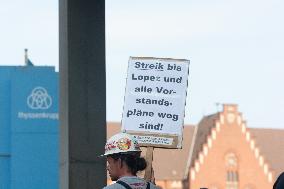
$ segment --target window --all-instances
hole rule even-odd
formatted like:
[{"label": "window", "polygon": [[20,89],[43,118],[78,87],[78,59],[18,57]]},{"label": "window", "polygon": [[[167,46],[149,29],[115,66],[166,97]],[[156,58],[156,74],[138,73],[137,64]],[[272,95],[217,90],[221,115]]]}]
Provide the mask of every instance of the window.
[{"label": "window", "polygon": [[238,171],[238,161],[237,156],[233,153],[229,153],[225,156],[226,174],[226,189],[238,189],[239,178]]},{"label": "window", "polygon": [[238,189],[238,183],[239,179],[238,176],[238,172],[236,171],[227,171],[226,180],[226,189]]}]

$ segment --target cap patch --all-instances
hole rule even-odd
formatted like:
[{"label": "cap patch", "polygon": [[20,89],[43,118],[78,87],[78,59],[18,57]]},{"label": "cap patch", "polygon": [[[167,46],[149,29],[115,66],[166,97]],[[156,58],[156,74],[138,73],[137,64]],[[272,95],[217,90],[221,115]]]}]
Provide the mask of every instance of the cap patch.
[{"label": "cap patch", "polygon": [[131,140],[127,138],[122,138],[118,140],[117,143],[117,147],[121,150],[126,150],[130,149],[131,145]]}]

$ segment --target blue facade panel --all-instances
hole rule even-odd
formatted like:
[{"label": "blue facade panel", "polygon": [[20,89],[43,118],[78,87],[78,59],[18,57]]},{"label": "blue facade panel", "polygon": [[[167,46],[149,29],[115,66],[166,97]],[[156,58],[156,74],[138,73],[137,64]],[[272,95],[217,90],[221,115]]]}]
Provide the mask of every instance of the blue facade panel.
[{"label": "blue facade panel", "polygon": [[0,154],[9,154],[10,152],[10,135],[11,115],[11,110],[10,106],[11,102],[10,97],[11,96],[10,89],[10,79],[12,68],[5,67],[1,69],[0,70]]},{"label": "blue facade panel", "polygon": [[34,132],[38,133],[41,132],[58,132],[58,80],[57,76],[58,74],[54,72],[54,70],[48,67],[32,67],[28,66],[30,67],[18,68],[12,73],[11,86],[11,111],[12,129],[12,133],[25,132],[31,133]]},{"label": "blue facade panel", "polygon": [[52,134],[48,133],[18,133],[13,135],[12,139],[13,143],[13,148],[12,155],[13,153],[11,170],[12,174],[12,178],[11,189],[58,189],[58,154],[58,136],[56,133]]},{"label": "blue facade panel", "polygon": [[10,156],[4,156],[3,154],[0,158],[0,188],[3,189],[9,189],[10,187]]},{"label": "blue facade panel", "polygon": [[11,188],[10,187],[10,155],[11,157],[10,150],[10,141],[11,133],[10,126],[11,122],[10,117],[11,110],[10,105],[10,79],[12,68],[4,67],[0,70],[0,188],[7,189]]},{"label": "blue facade panel", "polygon": [[7,189],[55,189],[59,188],[58,171],[59,173],[58,132],[58,73],[55,72],[54,67],[36,67],[32,66],[10,67],[0,67],[0,188]]}]

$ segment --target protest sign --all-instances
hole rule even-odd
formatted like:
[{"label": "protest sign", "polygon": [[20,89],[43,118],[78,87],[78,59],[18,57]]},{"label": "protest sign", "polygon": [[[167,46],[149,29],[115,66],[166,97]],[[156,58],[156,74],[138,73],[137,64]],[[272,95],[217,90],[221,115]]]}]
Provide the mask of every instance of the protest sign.
[{"label": "protest sign", "polygon": [[186,95],[188,79],[189,60],[181,59],[150,58],[146,57],[130,57],[128,66],[127,81],[125,93],[125,97],[122,122],[122,130],[123,130],[134,135],[142,146],[148,146],[170,148],[181,148],[182,142],[182,137],[184,114],[184,110],[186,99]]}]

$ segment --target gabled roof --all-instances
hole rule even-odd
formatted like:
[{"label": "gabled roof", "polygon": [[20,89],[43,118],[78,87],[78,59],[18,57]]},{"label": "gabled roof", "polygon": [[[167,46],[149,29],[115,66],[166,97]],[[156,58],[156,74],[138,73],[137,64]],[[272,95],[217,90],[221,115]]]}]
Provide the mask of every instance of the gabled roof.
[{"label": "gabled roof", "polygon": [[[184,127],[183,134],[183,148],[181,149],[168,149],[156,148],[154,149],[153,158],[153,164],[155,179],[158,180],[182,180],[184,176],[185,170],[187,168],[186,164],[188,159],[189,150],[191,145],[192,138],[194,130],[195,127],[191,125],[188,125]],[[119,123],[109,122],[107,126],[107,138],[108,138],[116,133],[120,132],[120,125]],[[146,148],[141,149],[143,150],[142,154],[145,154],[146,150]]]},{"label": "gabled roof", "polygon": [[[276,178],[280,173],[284,171],[284,129],[275,129],[253,128],[247,128],[251,135],[251,139],[253,139],[255,143],[255,147],[259,148],[259,154],[263,157],[264,161],[268,164],[270,170],[274,172],[274,178]],[[199,153],[202,149],[203,145],[207,142],[207,137],[211,134],[211,130],[216,126],[215,122],[219,119],[220,113],[216,113],[208,116],[203,117],[203,118],[198,124],[193,137],[193,141],[191,147],[189,155],[189,160],[188,167],[192,167],[194,165],[194,161],[198,158]],[[188,168],[185,173],[187,176],[189,172]]]},{"label": "gabled roof", "polygon": [[251,133],[252,137],[255,141],[256,145],[259,149],[260,153],[269,164],[270,168],[274,171],[276,179],[280,173],[284,171],[284,129],[274,129],[254,128],[248,128]]},{"label": "gabled roof", "polygon": [[[202,149],[202,145],[206,142],[207,138],[208,134],[209,135],[212,128],[215,127],[215,122],[217,119],[219,115],[218,113],[207,116],[204,116],[202,120],[201,120],[196,128],[193,138],[193,142],[191,144],[190,151],[188,159],[189,163],[188,165],[189,167],[192,166],[195,160],[198,156],[198,154],[201,150]],[[185,173],[188,174],[188,171]]]}]

